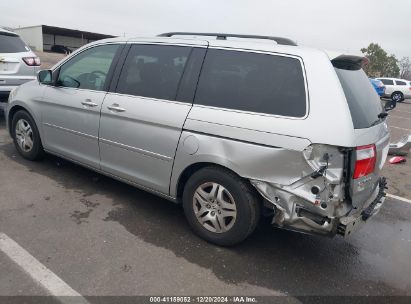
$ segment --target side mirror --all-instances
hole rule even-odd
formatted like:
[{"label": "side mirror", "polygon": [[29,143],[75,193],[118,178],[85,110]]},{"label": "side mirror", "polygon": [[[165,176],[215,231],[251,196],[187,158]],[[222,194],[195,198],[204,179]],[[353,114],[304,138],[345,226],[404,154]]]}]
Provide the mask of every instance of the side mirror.
[{"label": "side mirror", "polygon": [[396,102],[390,99],[391,100],[388,100],[385,104],[384,108],[386,112],[387,112],[394,109],[396,106]]},{"label": "side mirror", "polygon": [[38,82],[42,84],[51,85],[53,84],[52,73],[52,71],[50,70],[42,70],[38,72],[37,77]]}]

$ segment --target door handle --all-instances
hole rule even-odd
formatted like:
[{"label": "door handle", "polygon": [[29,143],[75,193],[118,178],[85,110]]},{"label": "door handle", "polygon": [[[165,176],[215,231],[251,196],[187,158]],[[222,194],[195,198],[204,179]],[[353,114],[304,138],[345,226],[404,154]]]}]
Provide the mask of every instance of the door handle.
[{"label": "door handle", "polygon": [[89,99],[85,99],[87,100],[81,102],[82,105],[90,107],[95,107],[99,104],[97,104],[93,102]]},{"label": "door handle", "polygon": [[114,104],[110,106],[107,106],[108,109],[115,112],[122,112],[127,111],[123,108],[121,108],[118,104]]}]

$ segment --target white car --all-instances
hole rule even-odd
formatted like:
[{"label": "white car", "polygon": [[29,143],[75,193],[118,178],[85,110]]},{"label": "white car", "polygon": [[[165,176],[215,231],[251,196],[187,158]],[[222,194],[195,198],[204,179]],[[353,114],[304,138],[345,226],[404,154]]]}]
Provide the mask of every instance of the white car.
[{"label": "white car", "polygon": [[390,97],[393,101],[397,102],[401,102],[405,99],[411,98],[411,82],[407,80],[402,79],[390,78],[377,78],[377,80],[380,80],[386,87],[385,93],[384,97]]}]

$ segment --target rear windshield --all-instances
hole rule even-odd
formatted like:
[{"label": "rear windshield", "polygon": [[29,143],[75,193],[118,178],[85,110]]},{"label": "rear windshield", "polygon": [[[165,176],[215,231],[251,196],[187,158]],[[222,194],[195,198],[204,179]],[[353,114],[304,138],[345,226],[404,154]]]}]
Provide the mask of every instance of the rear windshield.
[{"label": "rear windshield", "polygon": [[335,70],[338,76],[344,91],[352,117],[354,128],[357,129],[369,128],[378,118],[378,114],[382,112],[382,106],[379,98],[373,87],[371,85],[368,78],[362,69],[350,70],[335,68]]},{"label": "rear windshield", "polygon": [[6,33],[0,33],[0,53],[12,53],[25,52],[29,51],[29,49],[19,36],[14,35]]}]

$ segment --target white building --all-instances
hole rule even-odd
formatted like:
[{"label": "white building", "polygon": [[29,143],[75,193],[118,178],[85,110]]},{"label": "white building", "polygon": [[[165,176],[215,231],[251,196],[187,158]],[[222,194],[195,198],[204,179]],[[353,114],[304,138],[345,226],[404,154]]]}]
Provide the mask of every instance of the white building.
[{"label": "white building", "polygon": [[44,25],[15,28],[13,31],[20,35],[23,40],[35,51],[50,51],[53,45],[59,45],[67,47],[74,50],[90,42],[102,39],[115,37],[114,36],[89,32]]}]

